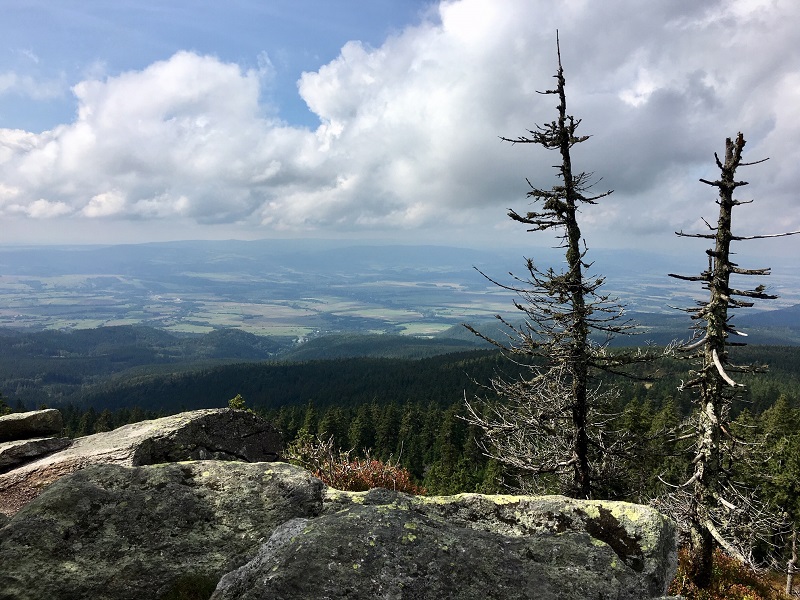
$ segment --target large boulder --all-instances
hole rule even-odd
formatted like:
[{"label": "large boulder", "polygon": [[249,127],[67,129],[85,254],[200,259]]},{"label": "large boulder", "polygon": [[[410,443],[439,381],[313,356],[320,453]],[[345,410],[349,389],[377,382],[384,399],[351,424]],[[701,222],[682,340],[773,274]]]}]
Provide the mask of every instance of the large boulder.
[{"label": "large boulder", "polygon": [[52,436],[60,434],[63,427],[63,421],[60,411],[53,409],[46,409],[21,413],[13,413],[8,415],[0,416],[0,442],[29,439],[39,437]]},{"label": "large boulder", "polygon": [[317,519],[296,519],[277,529],[252,561],[223,578],[211,599],[216,600],[241,600],[326,598],[371,599],[563,599],[642,599],[662,596],[676,568],[674,525],[651,508],[626,503],[578,501],[560,497],[524,497],[465,495],[450,497],[414,498],[378,489],[362,495],[331,491],[325,514]]},{"label": "large boulder", "polygon": [[133,466],[201,459],[234,460],[250,462],[265,462],[278,460],[281,447],[280,433],[267,421],[247,411],[224,409],[208,409],[182,413],[169,417],[127,425],[110,432],[100,433],[77,439],[66,449],[39,459],[0,475],[0,512],[10,515],[35,498],[44,488],[65,475],[95,464],[114,464]]},{"label": "large boulder", "polygon": [[643,599],[661,596],[675,569],[675,532],[672,523],[650,508],[626,503],[574,500],[558,496],[542,497],[463,495],[448,497],[414,497],[379,489],[355,494],[329,489],[302,469],[285,464],[199,461],[137,467],[106,465],[89,467],[55,482],[0,529],[0,600],[46,598],[116,600],[183,597],[248,600],[274,598],[426,599],[555,598]]},{"label": "large boulder", "polygon": [[210,585],[209,595],[222,575],[248,561],[278,526],[295,518],[311,518],[321,513],[324,485],[302,469],[287,464],[199,461],[138,467],[103,465],[89,467],[59,480],[18,513],[0,531],[0,600],[83,599],[158,599],[185,586]]}]

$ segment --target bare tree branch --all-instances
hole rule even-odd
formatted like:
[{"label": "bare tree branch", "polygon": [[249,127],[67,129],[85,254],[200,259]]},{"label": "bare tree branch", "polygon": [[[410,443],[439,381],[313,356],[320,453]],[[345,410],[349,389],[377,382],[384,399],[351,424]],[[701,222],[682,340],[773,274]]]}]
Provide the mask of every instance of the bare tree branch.
[{"label": "bare tree branch", "polygon": [[700,282],[709,293],[708,300],[686,310],[694,320],[706,322],[693,327],[703,331],[702,337],[677,348],[689,354],[696,365],[689,381],[681,384],[680,389],[696,391],[696,410],[693,421],[695,443],[691,477],[678,488],[673,488],[660,502],[688,533],[693,570],[690,576],[696,586],[703,588],[710,583],[712,550],[715,543],[740,560],[751,563],[753,545],[776,530],[779,519],[759,498],[756,491],[749,490],[733,479],[734,467],[746,457],[746,449],[753,447],[742,444],[730,427],[730,408],[737,391],[744,387],[729,376],[728,371],[751,373],[760,369],[755,365],[735,365],[730,362],[727,348],[744,344],[728,340],[729,335],[747,336],[730,325],[729,311],[735,308],[753,306],[752,302],[734,298],[773,299],[762,284],[751,290],[741,290],[730,287],[730,274],[754,276],[769,275],[771,269],[743,269],[731,261],[731,242],[796,234],[800,232],[746,237],[732,235],[732,208],[749,203],[733,199],[733,190],[748,183],[735,180],[736,168],[762,162],[743,163],[740,158],[746,141],[740,132],[735,140],[727,138],[724,162],[716,153],[715,160],[720,172],[720,179],[713,181],[701,179],[702,183],[719,188],[718,201],[719,212],[716,227],[703,220],[713,233],[691,234],[677,232],[678,236],[713,240],[714,247],[706,251],[709,262],[708,270],[696,276],[669,275],[683,281]]},{"label": "bare tree branch", "polygon": [[[599,372],[622,372],[629,363],[656,358],[647,353],[611,353],[605,348],[612,337],[632,331],[635,325],[624,319],[624,308],[614,299],[600,292],[604,279],[586,274],[591,267],[578,219],[580,206],[595,204],[613,192],[592,193],[594,174],[573,169],[571,149],[590,137],[576,133],[581,122],[567,112],[566,82],[557,38],[558,65],[555,88],[542,93],[558,96],[557,119],[529,130],[528,135],[500,138],[511,143],[532,143],[559,152],[558,183],[547,190],[528,182],[527,196],[533,200],[533,210],[523,213],[508,209],[508,217],[529,227],[528,231],[555,230],[566,259],[565,269],[540,268],[527,258],[525,277],[514,276],[508,285],[486,276],[491,283],[519,295],[513,306],[519,311],[521,324],[514,324],[499,316],[506,338],[498,340],[467,325],[475,334],[504,350],[507,356],[520,358],[517,377],[496,376],[491,385],[490,395],[501,399],[498,404],[485,398],[466,401],[469,421],[483,430],[485,438],[484,452],[521,474],[521,479],[536,486],[543,475],[559,481],[558,491],[578,497],[590,497],[605,480],[613,480],[625,447],[623,436],[609,425],[614,420],[607,406],[615,392],[593,385]],[[605,336],[605,343],[593,343],[590,334]]]},{"label": "bare tree branch", "polygon": [[723,366],[719,359],[716,349],[712,350],[713,361],[720,375],[727,383],[733,387],[743,387],[743,384],[737,384],[734,380],[729,377],[725,371]]}]

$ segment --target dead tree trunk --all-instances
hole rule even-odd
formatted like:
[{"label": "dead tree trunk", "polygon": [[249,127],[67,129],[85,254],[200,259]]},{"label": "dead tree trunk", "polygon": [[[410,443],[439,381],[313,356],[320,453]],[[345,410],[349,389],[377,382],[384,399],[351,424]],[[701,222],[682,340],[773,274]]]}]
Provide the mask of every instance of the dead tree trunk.
[{"label": "dead tree trunk", "polygon": [[720,179],[713,181],[699,180],[718,189],[719,214],[716,227],[706,223],[711,233],[695,234],[676,232],[679,236],[713,240],[714,247],[706,251],[709,267],[698,276],[669,275],[678,279],[701,282],[710,295],[707,302],[686,310],[696,322],[696,337],[682,348],[695,361],[697,368],[690,372],[692,378],[681,387],[696,390],[695,443],[692,475],[681,487],[684,492],[680,513],[689,533],[692,571],[688,574],[697,587],[704,588],[710,584],[713,549],[717,543],[742,560],[747,558],[740,544],[725,533],[732,530],[731,524],[746,519],[749,502],[745,502],[723,466],[723,453],[726,459],[733,458],[729,451],[737,441],[731,434],[729,414],[732,400],[741,387],[728,373],[757,371],[754,365],[734,365],[729,361],[728,347],[745,344],[730,341],[729,336],[745,336],[731,325],[730,309],[753,306],[751,299],[772,299],[777,297],[766,293],[763,284],[751,290],[739,290],[731,286],[731,275],[768,275],[771,269],[743,269],[731,261],[731,241],[787,235],[741,237],[732,234],[732,212],[734,207],[746,203],[733,198],[734,190],[748,184],[735,178],[738,167],[755,164],[742,162],[742,151],[746,143],[740,132],[735,140],[727,139],[724,163],[715,153],[716,163],[720,170]]},{"label": "dead tree trunk", "polygon": [[604,334],[607,340],[634,327],[622,319],[623,309],[617,302],[599,293],[604,278],[587,275],[586,249],[578,221],[579,208],[610,194],[589,195],[591,173],[573,172],[571,148],[589,137],[576,135],[580,121],[567,113],[564,70],[558,45],[557,87],[540,93],[557,96],[558,119],[529,131],[527,136],[500,139],[514,143],[534,144],[559,152],[561,160],[557,167],[560,183],[547,190],[530,185],[528,196],[539,206],[524,215],[510,209],[509,217],[528,226],[530,232],[556,230],[566,257],[566,270],[542,269],[526,258],[527,275],[508,286],[486,277],[500,287],[516,292],[520,298],[514,305],[522,314],[524,325],[517,325],[497,316],[507,329],[510,342],[495,340],[467,326],[473,332],[513,355],[543,358],[545,366],[533,367],[517,381],[494,380],[493,389],[506,403],[479,409],[467,402],[471,421],[483,429],[489,440],[487,454],[532,476],[555,476],[563,483],[560,492],[583,498],[591,497],[596,484],[602,477],[597,468],[602,455],[610,465],[608,440],[614,435],[599,435],[597,429],[607,428],[608,418],[595,418],[600,400],[606,396],[590,386],[593,370],[611,370],[633,361],[630,354],[605,352],[605,345],[592,343],[590,333]]}]

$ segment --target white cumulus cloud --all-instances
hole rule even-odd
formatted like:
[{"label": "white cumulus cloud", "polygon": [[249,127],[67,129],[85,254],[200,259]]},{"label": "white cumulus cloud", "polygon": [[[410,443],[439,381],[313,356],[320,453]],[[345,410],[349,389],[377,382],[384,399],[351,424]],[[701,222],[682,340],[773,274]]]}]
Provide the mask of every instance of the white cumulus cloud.
[{"label": "white cumulus cloud", "polygon": [[12,213],[16,212],[23,213],[32,218],[37,219],[46,219],[53,218],[69,214],[73,211],[66,203],[59,201],[50,201],[43,199],[39,199],[25,206],[13,205],[10,208]]},{"label": "white cumulus cloud", "polygon": [[[555,117],[555,98],[535,93],[552,87],[556,67],[555,30],[559,29],[570,111],[583,119],[582,129],[593,138],[575,149],[575,166],[603,178],[599,190],[617,190],[586,221],[599,243],[617,243],[622,237],[667,232],[698,219],[700,199],[713,211],[713,195],[695,180],[714,175],[713,151],[722,151],[725,137],[744,131],[752,158],[773,157],[747,175],[773,202],[765,212],[754,212],[748,223],[756,233],[770,228],[771,216],[781,213],[786,227],[800,228],[796,204],[800,92],[800,5],[790,0],[734,1],[655,0],[642,7],[625,0],[602,2],[526,0],[443,0],[429,19],[400,31],[375,48],[351,40],[334,60],[300,76],[297,91],[320,122],[313,130],[273,119],[274,107],[259,105],[259,92],[275,73],[267,55],[257,57],[258,68],[250,71],[212,56],[183,51],[139,70],[83,80],[72,87],[77,106],[76,119],[40,134],[0,129],[0,211],[40,218],[187,219],[207,225],[236,223],[262,230],[298,231],[487,227],[487,214],[501,222],[507,207],[525,210],[526,177],[544,188],[554,184],[556,156],[533,146],[501,143],[497,136],[515,137]],[[20,85],[0,75],[0,88]]]},{"label": "white cumulus cloud", "polygon": [[83,208],[82,212],[85,216],[93,218],[98,217],[106,217],[115,215],[121,212],[125,205],[125,198],[119,193],[115,191],[111,191],[98,194],[92,197],[87,205]]}]

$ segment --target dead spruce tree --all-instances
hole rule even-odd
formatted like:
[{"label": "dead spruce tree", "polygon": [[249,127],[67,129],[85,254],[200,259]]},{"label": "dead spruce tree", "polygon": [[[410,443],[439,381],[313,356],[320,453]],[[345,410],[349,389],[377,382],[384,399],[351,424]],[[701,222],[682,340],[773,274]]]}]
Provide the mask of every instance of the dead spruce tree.
[{"label": "dead spruce tree", "polygon": [[559,152],[561,160],[557,168],[560,183],[547,190],[531,185],[528,194],[536,208],[524,215],[509,209],[508,217],[529,227],[528,232],[556,230],[567,261],[564,271],[538,267],[531,258],[525,258],[527,274],[506,285],[484,274],[492,283],[519,295],[514,305],[521,315],[522,325],[498,316],[506,335],[499,341],[466,325],[475,334],[502,348],[521,374],[494,377],[491,386],[496,402],[483,398],[466,401],[469,421],[483,429],[485,453],[510,467],[529,483],[557,485],[560,492],[579,498],[590,498],[604,480],[614,479],[623,444],[610,425],[612,418],[606,409],[613,395],[594,378],[598,370],[612,371],[634,359],[631,355],[607,352],[607,344],[613,336],[634,327],[623,318],[623,307],[600,291],[604,278],[586,274],[592,265],[587,260],[587,251],[577,217],[581,206],[592,205],[613,191],[590,195],[592,173],[573,171],[571,149],[590,137],[576,135],[580,121],[567,113],[564,70],[557,40],[558,67],[555,88],[540,93],[557,96],[558,119],[516,138],[500,138],[515,144],[534,144]]},{"label": "dead spruce tree", "polygon": [[717,544],[741,560],[748,561],[752,543],[763,535],[768,535],[774,523],[769,512],[757,496],[757,491],[737,482],[736,463],[747,459],[747,447],[735,436],[730,417],[731,402],[744,386],[734,379],[735,374],[756,372],[764,369],[755,365],[738,365],[731,362],[728,349],[744,343],[730,340],[731,336],[739,338],[746,335],[733,327],[730,309],[754,306],[753,299],[773,299],[778,297],[767,293],[763,284],[749,290],[733,288],[731,276],[764,276],[770,274],[770,268],[743,269],[731,260],[731,243],[761,238],[787,236],[797,232],[768,235],[740,236],[732,234],[732,212],[734,207],[752,202],[734,199],[734,190],[749,183],[736,180],[736,169],[766,161],[742,162],[742,151],[746,143],[740,132],[735,140],[727,138],[724,163],[715,152],[716,163],[721,175],[716,181],[699,180],[718,189],[719,216],[715,227],[706,222],[709,233],[676,233],[679,237],[709,239],[715,246],[707,250],[708,268],[697,276],[669,275],[674,278],[691,282],[700,282],[709,293],[708,300],[686,310],[696,322],[693,339],[677,349],[695,364],[688,381],[681,384],[681,390],[694,390],[696,406],[688,434],[694,438],[691,476],[670,494],[667,505],[673,514],[688,530],[691,571],[688,575],[699,588],[707,587],[710,582],[713,548]]}]

